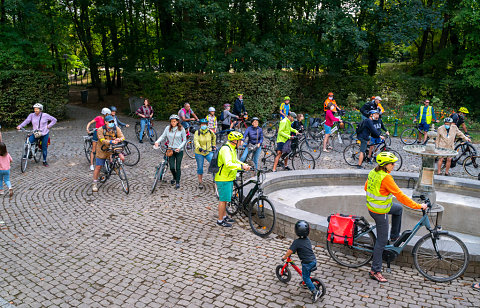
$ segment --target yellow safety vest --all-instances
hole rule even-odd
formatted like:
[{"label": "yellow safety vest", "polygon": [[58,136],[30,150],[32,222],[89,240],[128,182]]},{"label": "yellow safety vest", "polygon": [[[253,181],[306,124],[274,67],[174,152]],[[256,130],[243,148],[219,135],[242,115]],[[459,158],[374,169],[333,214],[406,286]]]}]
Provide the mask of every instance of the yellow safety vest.
[{"label": "yellow safety vest", "polygon": [[377,173],[374,169],[369,172],[368,179],[366,195],[367,202],[366,203],[369,210],[373,212],[381,214],[388,213],[392,205],[392,201],[393,195],[389,194],[388,196],[384,196],[380,194],[380,190],[381,184],[384,178],[389,174],[382,170]]},{"label": "yellow safety vest", "polygon": [[[427,124],[431,124],[432,120],[432,107],[430,106],[427,107],[426,118],[426,122]],[[420,107],[420,111],[419,122],[420,123],[422,122],[424,107]]]}]

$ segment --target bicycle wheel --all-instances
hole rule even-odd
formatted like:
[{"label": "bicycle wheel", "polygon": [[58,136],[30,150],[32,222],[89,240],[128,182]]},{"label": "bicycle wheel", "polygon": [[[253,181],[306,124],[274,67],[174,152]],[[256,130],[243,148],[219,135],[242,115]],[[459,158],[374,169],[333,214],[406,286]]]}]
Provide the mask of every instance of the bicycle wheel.
[{"label": "bicycle wheel", "polygon": [[276,268],[275,272],[277,277],[280,281],[284,283],[288,283],[291,279],[292,275],[291,276],[291,272],[288,267],[288,266],[283,269],[284,265],[278,265]]},{"label": "bicycle wheel", "polygon": [[356,166],[358,165],[360,150],[360,146],[357,142],[348,146],[344,149],[343,156],[346,163],[351,166]]},{"label": "bicycle wheel", "polygon": [[418,133],[417,129],[413,128],[409,128],[407,129],[406,129],[401,133],[400,138],[401,142],[407,145],[411,145],[415,143],[416,142],[418,137]]},{"label": "bicycle wheel", "polygon": [[34,149],[34,153],[33,158],[34,156],[34,161],[37,163],[41,161],[42,155],[42,151],[41,147],[40,147],[36,144],[33,145]]},{"label": "bicycle wheel", "polygon": [[445,282],[450,281],[462,275],[465,271],[469,262],[469,253],[467,248],[461,240],[455,236],[447,233],[437,234],[432,233],[424,236],[416,243],[412,251],[414,264],[418,271],[425,277],[430,280],[437,282]]},{"label": "bicycle wheel", "polygon": [[129,185],[127,177],[126,172],[125,172],[122,164],[120,164],[116,166],[117,170],[117,173],[120,179],[122,185],[123,191],[127,194],[129,194]]},{"label": "bicycle wheel", "polygon": [[458,153],[452,160],[451,168],[455,167],[457,164],[462,165],[463,165],[465,159],[470,156],[475,155],[476,155],[476,150],[471,144],[467,143],[464,143],[460,144],[455,147],[455,151]]},{"label": "bicycle wheel", "polygon": [[[237,214],[240,208],[240,193],[238,185],[236,181],[233,182],[234,186],[231,201],[232,202],[227,202],[226,209],[226,213],[227,211],[228,215],[233,216]],[[217,193],[218,195],[218,190]]]},{"label": "bicycle wheel", "polygon": [[88,139],[84,141],[84,150],[86,158],[89,164],[90,164],[91,160],[92,144],[92,140],[90,139]]},{"label": "bicycle wheel", "polygon": [[308,170],[315,169],[315,160],[311,154],[305,151],[301,151],[296,152],[291,158],[293,170]]},{"label": "bicycle wheel", "polygon": [[478,177],[480,173],[480,156],[469,156],[464,160],[463,167],[466,173],[473,177],[478,178]]},{"label": "bicycle wheel", "polygon": [[140,140],[140,136],[141,126],[140,122],[136,122],[135,127],[135,134],[138,140]]},{"label": "bicycle wheel", "polygon": [[[342,244],[333,243],[327,239],[326,247],[329,254],[335,261],[341,265],[352,268],[360,267],[368,263],[373,257],[373,249],[375,244],[376,238],[374,233],[371,230],[366,233],[360,236],[355,236],[353,246],[349,246]],[[356,234],[362,234],[363,224],[359,223],[356,227],[357,229]]]},{"label": "bicycle wheel", "polygon": [[319,157],[320,159],[322,148],[322,143],[312,138],[310,138],[306,137],[301,143],[299,147],[301,151],[305,151],[311,154],[316,161]]},{"label": "bicycle wheel", "polygon": [[148,136],[150,141],[150,145],[151,144],[153,145],[157,139],[157,133],[154,127],[152,126],[150,126],[150,128],[148,132]]},{"label": "bicycle wheel", "polygon": [[271,148],[266,148],[264,149],[263,150],[263,155],[261,159],[259,161],[259,167],[263,170],[270,168],[273,168],[274,160],[276,155],[274,150]]},{"label": "bicycle wheel", "polygon": [[273,137],[277,135],[278,121],[267,121],[262,127],[264,137]]},{"label": "bicycle wheel", "polygon": [[21,168],[21,172],[24,173],[27,167],[28,161],[28,156],[30,153],[30,145],[27,143],[25,143],[22,157],[20,166]]},{"label": "bicycle wheel", "polygon": [[383,135],[385,137],[385,141],[384,139],[386,145],[389,146],[391,146],[391,141],[392,143],[390,135],[385,135],[387,134]]},{"label": "bicycle wheel", "polygon": [[384,151],[387,151],[394,154],[398,159],[394,166],[394,171],[399,171],[401,168],[403,163],[403,159],[399,152],[396,151],[388,148],[385,148]]},{"label": "bicycle wheel", "polygon": [[340,136],[339,142],[341,139],[342,149],[349,145],[353,142],[353,136],[355,132],[353,125],[349,122],[343,121],[344,126],[343,128],[339,128],[338,132]]},{"label": "bicycle wheel", "polygon": [[311,279],[311,280],[317,290],[321,292],[320,298],[322,298],[326,293],[326,287],[324,283],[320,279],[312,278]]},{"label": "bicycle wheel", "polygon": [[122,153],[125,157],[124,164],[128,166],[133,166],[137,164],[139,162],[140,158],[140,154],[139,150],[133,143],[126,141],[125,140],[125,144],[124,149]]},{"label": "bicycle wheel", "polygon": [[272,232],[275,225],[276,219],[276,214],[274,206],[266,196],[260,196],[251,203],[248,214],[249,222],[251,228],[253,233],[261,237],[266,237]]},{"label": "bicycle wheel", "polygon": [[187,140],[185,145],[184,148],[185,151],[188,156],[189,157],[193,159],[194,157],[195,159],[195,152],[194,154],[195,149],[193,136],[191,135]]},{"label": "bicycle wheel", "polygon": [[165,168],[165,162],[161,162],[156,168],[155,174],[154,177],[154,181],[152,185],[151,192],[153,194],[155,190],[158,183],[159,182],[163,179]]}]

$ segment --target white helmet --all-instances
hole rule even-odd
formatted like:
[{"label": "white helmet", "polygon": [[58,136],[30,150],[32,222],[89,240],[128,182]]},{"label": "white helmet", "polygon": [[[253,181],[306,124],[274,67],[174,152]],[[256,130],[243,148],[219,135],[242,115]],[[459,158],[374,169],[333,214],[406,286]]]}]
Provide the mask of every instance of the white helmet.
[{"label": "white helmet", "polygon": [[108,108],[104,108],[101,110],[101,114],[105,115],[110,114],[111,114],[111,110]]},{"label": "white helmet", "polygon": [[179,120],[179,116],[175,114],[173,114],[169,117],[169,121],[170,120],[174,119]]},{"label": "white helmet", "polygon": [[209,107],[208,111],[210,112],[214,111],[212,112],[215,112],[215,108],[213,107]]},{"label": "white helmet", "polygon": [[43,110],[43,105],[39,103],[37,103],[33,105],[33,108],[39,108],[42,112]]}]

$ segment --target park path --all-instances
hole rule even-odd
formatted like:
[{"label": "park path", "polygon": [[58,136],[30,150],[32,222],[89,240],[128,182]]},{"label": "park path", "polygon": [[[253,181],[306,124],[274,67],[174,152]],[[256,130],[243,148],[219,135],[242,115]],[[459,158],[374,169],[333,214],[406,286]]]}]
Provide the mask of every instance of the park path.
[{"label": "park path", "polygon": [[[312,306],[309,294],[297,285],[301,278],[294,273],[292,280],[287,286],[276,279],[274,271],[291,240],[272,235],[266,240],[251,234],[244,219],[239,219],[232,229],[218,228],[215,223],[216,201],[211,180],[207,179],[206,189],[200,190],[196,187],[195,160],[184,158],[181,188],[175,191],[169,184],[162,184],[152,196],[149,191],[154,166],[161,158],[148,144],[138,144],[142,156],[139,165],[127,169],[132,192],[126,196],[121,190],[119,182],[112,178],[94,195],[91,191],[91,173],[83,153],[82,140],[85,124],[97,114],[93,110],[70,105],[68,109],[72,119],[58,123],[52,131],[52,144],[49,150],[49,169],[34,163],[29,165],[26,173],[20,174],[19,161],[24,134],[13,131],[4,132],[3,137],[14,160],[12,167],[12,180],[15,190],[14,198],[0,197],[0,307],[4,307],[4,300],[18,307],[293,307]],[[327,295],[316,307],[351,307],[358,306],[381,307],[480,307],[480,294],[470,288],[473,279],[467,278],[444,284],[425,281],[413,268],[393,266],[392,274],[387,274],[388,283],[380,284],[368,278],[368,268],[348,269],[339,266],[328,257],[322,243],[317,244],[315,251],[319,263],[315,276],[322,279],[327,287]],[[126,132],[128,140],[135,140],[132,126]],[[125,118],[128,123],[134,124],[136,120]],[[160,132],[164,125],[157,125]]]}]

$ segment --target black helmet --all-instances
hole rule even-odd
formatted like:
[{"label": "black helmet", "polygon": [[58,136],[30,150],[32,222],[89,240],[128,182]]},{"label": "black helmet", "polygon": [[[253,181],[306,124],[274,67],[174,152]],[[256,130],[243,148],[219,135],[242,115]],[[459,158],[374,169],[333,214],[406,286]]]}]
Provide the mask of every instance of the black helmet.
[{"label": "black helmet", "polygon": [[116,112],[117,110],[117,108],[115,106],[111,106],[110,109],[112,112]]},{"label": "black helmet", "polygon": [[308,222],[307,222],[303,220],[299,220],[295,225],[295,232],[298,237],[303,238],[307,237],[309,234],[310,228]]}]

